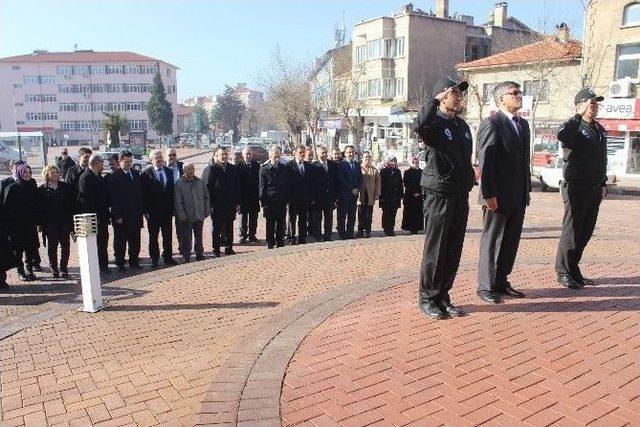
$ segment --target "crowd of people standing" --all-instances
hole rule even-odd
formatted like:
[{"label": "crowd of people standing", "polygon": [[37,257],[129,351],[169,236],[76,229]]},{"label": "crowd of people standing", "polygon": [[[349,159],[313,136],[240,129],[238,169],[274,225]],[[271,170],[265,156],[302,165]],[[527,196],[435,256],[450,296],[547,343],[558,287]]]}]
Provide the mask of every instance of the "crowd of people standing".
[{"label": "crowd of people standing", "polygon": [[234,254],[234,223],[238,218],[238,242],[258,244],[257,229],[259,214],[262,210],[266,223],[266,242],[268,248],[284,246],[286,240],[292,245],[332,240],[334,223],[340,239],[370,237],[374,203],[378,201],[382,210],[384,235],[393,237],[398,209],[404,199],[403,228],[413,234],[423,230],[422,195],[419,186],[421,172],[417,158],[403,176],[394,157],[380,171],[372,165],[370,152],[361,153],[362,163],[355,160],[355,148],[348,145],[343,152],[334,149],[330,159],[327,147],[318,147],[316,152],[304,144],[295,148],[293,160],[285,160],[278,145],[269,149],[269,158],[263,165],[254,160],[251,147],[242,150],[242,159],[234,164],[230,163],[228,149],[219,146],[200,177],[196,176],[195,165],[178,161],[175,149],[153,150],[149,155],[150,166],[142,171],[133,169],[133,154],[126,150],[107,158],[109,171],[105,173],[105,159],[83,146],[78,151],[78,162],[72,160],[65,147],[57,164],[45,166],[42,172],[43,185],[37,186],[30,166],[21,161],[13,162],[11,169],[12,176],[3,180],[0,192],[0,287],[7,287],[6,271],[16,267],[20,281],[33,281],[42,270],[39,250],[40,244],[46,246],[51,276],[69,278],[70,243],[73,237],[73,215],[79,213],[95,213],[97,217],[98,264],[102,275],[110,274],[108,249],[109,235],[113,235],[113,262],[119,271],[140,269],[141,231],[146,222],[151,268],[157,268],[161,259],[165,265],[177,265],[173,252],[173,234],[175,229],[182,262],[205,259],[203,231],[206,218],[210,216],[212,236],[212,256],[217,257]]}]

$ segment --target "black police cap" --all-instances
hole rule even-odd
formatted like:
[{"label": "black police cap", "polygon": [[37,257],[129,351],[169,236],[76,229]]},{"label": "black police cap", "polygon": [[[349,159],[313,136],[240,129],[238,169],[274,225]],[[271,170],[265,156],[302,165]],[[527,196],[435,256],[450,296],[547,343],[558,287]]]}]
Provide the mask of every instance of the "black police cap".
[{"label": "black police cap", "polygon": [[574,104],[578,104],[582,102],[594,99],[599,102],[604,100],[604,96],[597,96],[593,89],[589,88],[584,88],[578,92],[574,100]]},{"label": "black police cap", "polygon": [[468,87],[468,82],[464,81],[458,82],[454,81],[451,77],[444,77],[437,82],[434,86],[432,95],[435,97],[438,94],[452,87],[456,87],[462,92],[466,91]]}]

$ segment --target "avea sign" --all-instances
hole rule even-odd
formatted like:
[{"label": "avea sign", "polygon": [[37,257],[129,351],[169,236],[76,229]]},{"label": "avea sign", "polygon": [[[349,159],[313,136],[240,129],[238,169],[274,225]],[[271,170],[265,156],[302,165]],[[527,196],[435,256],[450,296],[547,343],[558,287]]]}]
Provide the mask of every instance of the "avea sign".
[{"label": "avea sign", "polygon": [[636,99],[622,98],[618,99],[614,98],[609,98],[601,101],[597,118],[634,119],[637,109],[637,105],[638,103]]}]

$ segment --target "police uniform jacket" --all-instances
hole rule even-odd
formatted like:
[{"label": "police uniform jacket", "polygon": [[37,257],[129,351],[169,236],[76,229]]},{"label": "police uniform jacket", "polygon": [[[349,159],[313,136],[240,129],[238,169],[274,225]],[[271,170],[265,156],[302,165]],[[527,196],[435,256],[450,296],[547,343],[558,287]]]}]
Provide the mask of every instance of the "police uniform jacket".
[{"label": "police uniform jacket", "polygon": [[606,133],[603,127],[596,121],[590,124],[582,120],[581,116],[577,114],[561,126],[558,133],[558,138],[563,149],[564,165],[563,175],[565,182],[605,186],[607,178],[606,174],[607,158]]},{"label": "police uniform jacket", "polygon": [[283,206],[288,202],[289,190],[289,182],[288,184],[289,175],[286,166],[280,162],[274,166],[269,161],[261,166],[259,177],[259,196],[262,207],[266,209],[270,207]]},{"label": "police uniform jacket", "polygon": [[457,116],[451,119],[439,111],[440,102],[435,98],[423,105],[420,112],[413,125],[413,129],[421,138],[427,146],[426,163],[421,179],[421,186],[428,191],[447,194],[466,194],[472,189],[474,182],[474,173],[471,163],[472,142],[470,129],[466,122]]}]

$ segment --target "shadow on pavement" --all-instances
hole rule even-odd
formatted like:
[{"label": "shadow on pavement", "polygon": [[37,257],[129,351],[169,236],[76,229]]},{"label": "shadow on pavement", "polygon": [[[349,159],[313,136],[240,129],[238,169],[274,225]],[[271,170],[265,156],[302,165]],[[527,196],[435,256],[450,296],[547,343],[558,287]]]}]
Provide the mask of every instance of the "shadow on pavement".
[{"label": "shadow on pavement", "polygon": [[597,312],[622,311],[638,311],[640,308],[640,298],[620,298],[602,301],[557,301],[513,303],[516,300],[506,300],[502,303],[497,305],[478,304],[466,305],[463,307],[470,312],[511,312],[515,313],[522,312],[531,313],[554,312],[586,312],[590,311]]},{"label": "shadow on pavement", "polygon": [[176,304],[154,305],[128,305],[108,306],[102,311],[144,311],[167,310],[192,310],[215,309],[239,309],[262,308],[276,307],[280,304],[277,302],[266,301],[268,302],[243,302],[221,303],[188,304]]},{"label": "shadow on pavement", "polygon": [[[523,290],[525,293],[527,298],[566,298],[567,296],[586,297],[619,297],[636,296],[640,295],[640,286],[626,286],[625,282],[618,284],[611,284],[611,286],[601,287],[599,285],[586,287],[581,290],[573,291],[560,287],[540,289]],[[632,284],[638,284],[637,282]]]}]

